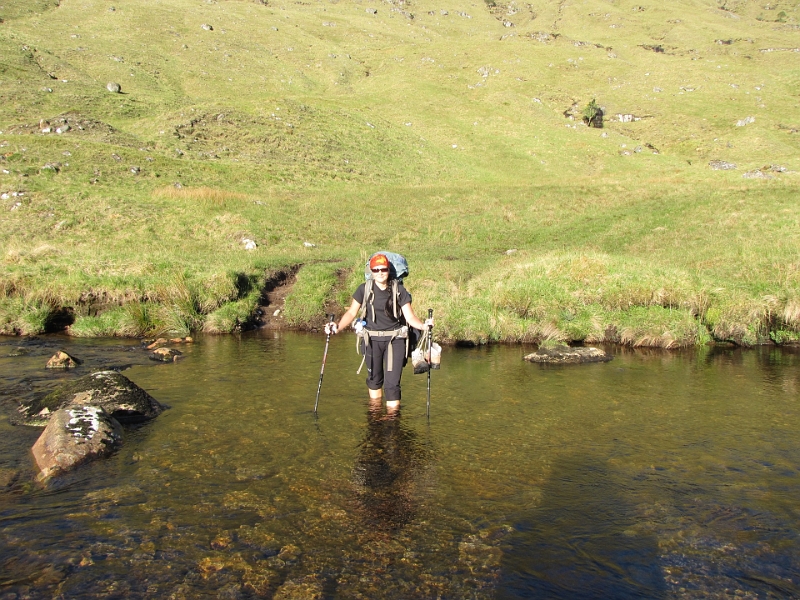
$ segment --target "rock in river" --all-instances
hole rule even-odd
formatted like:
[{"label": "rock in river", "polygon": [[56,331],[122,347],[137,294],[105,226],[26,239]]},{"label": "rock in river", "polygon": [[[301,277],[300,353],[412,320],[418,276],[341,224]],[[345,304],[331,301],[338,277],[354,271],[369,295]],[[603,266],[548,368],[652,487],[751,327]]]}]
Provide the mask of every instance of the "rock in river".
[{"label": "rock in river", "polygon": [[39,478],[43,480],[61,472],[67,471],[90,460],[110,454],[122,440],[122,430],[120,424],[100,406],[74,406],[56,411],[45,429],[32,448],[33,455],[40,470]]},{"label": "rock in river", "polygon": [[180,351],[174,349],[166,348],[160,347],[162,348],[156,348],[149,356],[150,359],[159,362],[173,362],[177,361],[182,354]]},{"label": "rock in river", "polygon": [[73,368],[83,363],[81,360],[70,355],[63,351],[57,351],[49,360],[46,365],[46,368],[61,368],[66,369]]},{"label": "rock in river", "polygon": [[60,409],[78,406],[91,406],[100,407],[107,413],[121,423],[140,422],[154,418],[163,411],[164,407],[144,390],[137,386],[123,375],[114,371],[99,371],[72,381],[42,398],[22,403],[19,408],[19,416],[16,422],[27,425],[42,426],[47,424],[52,414]]},{"label": "rock in river", "polygon": [[609,354],[600,349],[591,347],[582,347],[574,348],[563,345],[551,347],[541,347],[534,353],[525,356],[524,359],[530,362],[550,364],[576,364],[594,362],[606,362],[611,361],[613,357]]}]

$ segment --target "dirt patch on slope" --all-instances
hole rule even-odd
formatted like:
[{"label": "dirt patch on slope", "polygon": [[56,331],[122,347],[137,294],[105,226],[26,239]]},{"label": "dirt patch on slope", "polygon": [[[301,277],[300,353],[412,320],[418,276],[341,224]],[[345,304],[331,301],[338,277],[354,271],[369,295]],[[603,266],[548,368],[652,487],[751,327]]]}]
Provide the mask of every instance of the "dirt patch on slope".
[{"label": "dirt patch on slope", "polygon": [[283,311],[286,297],[291,291],[296,281],[296,275],[301,265],[296,265],[290,269],[278,272],[268,279],[265,285],[256,310],[256,323],[259,328],[276,329],[288,329],[289,326],[283,316]]}]

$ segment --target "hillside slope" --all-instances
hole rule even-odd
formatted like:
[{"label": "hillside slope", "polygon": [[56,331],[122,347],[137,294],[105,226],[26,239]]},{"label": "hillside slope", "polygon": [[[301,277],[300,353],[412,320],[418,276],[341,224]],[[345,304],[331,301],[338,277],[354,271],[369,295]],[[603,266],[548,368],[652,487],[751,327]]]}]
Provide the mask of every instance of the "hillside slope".
[{"label": "hillside slope", "polygon": [[[309,265],[307,286],[320,290],[291,322],[300,323],[335,295],[336,270],[355,272],[365,250],[388,244],[422,264],[421,299],[457,318],[442,330],[454,339],[594,339],[631,307],[680,308],[681,344],[711,336],[749,343],[779,329],[793,337],[798,212],[794,202],[800,159],[800,11],[796,3],[601,1],[575,2],[373,1],[125,0],[5,1],[0,9],[0,188],[7,217],[0,226],[3,332],[41,331],[66,306],[89,333],[137,333],[161,328],[225,330],[241,325],[257,301],[260,288],[271,274],[301,264]],[[547,273],[530,270],[530,257],[549,253],[557,265],[577,254],[599,256],[600,263],[626,269],[649,290],[623,306],[607,298],[563,310],[523,310],[489,291],[508,262],[538,282]],[[643,272],[674,273],[687,293],[668,301],[658,292],[666,283]],[[604,110],[603,128],[586,127],[581,114],[593,99]],[[577,330],[561,321],[591,304],[590,316]],[[127,310],[104,325],[94,314]],[[637,317],[661,332],[673,326]],[[246,239],[257,241],[257,251],[242,251]]]}]

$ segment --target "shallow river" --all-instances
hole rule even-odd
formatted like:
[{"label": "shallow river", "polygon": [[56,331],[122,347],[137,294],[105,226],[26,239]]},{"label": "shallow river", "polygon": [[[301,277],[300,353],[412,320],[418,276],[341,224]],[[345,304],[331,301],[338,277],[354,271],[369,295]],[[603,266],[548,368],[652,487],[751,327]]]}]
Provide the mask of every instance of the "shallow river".
[{"label": "shallow river", "polygon": [[[351,335],[332,339],[317,418],[312,412],[324,342],[323,335],[272,332],[208,338],[180,347],[184,359],[172,364],[151,363],[136,340],[0,339],[0,598],[647,598],[800,597],[800,353],[775,348],[640,352],[613,348],[613,362],[551,369],[523,362],[524,347],[444,348],[442,369],[431,374],[431,419],[425,418],[426,377],[405,369],[402,412],[395,419],[370,411]],[[104,368],[116,368],[170,408],[152,422],[127,431],[120,451],[43,487],[37,483],[30,449],[41,430],[8,424],[17,399],[43,393],[61,381]],[[59,347],[85,360],[73,373],[53,373],[42,366]],[[19,346],[29,353],[10,357]]]}]

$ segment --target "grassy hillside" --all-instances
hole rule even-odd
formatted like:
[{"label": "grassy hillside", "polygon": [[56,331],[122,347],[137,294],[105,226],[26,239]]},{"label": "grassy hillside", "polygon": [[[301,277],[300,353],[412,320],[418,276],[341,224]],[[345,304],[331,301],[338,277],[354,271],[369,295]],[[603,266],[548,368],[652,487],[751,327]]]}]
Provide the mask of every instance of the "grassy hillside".
[{"label": "grassy hillside", "polygon": [[[268,277],[302,264],[285,312],[290,323],[309,323],[332,299],[345,303],[365,254],[381,247],[405,253],[412,262],[411,288],[418,308],[435,307],[442,337],[455,341],[565,339],[670,346],[725,339],[744,344],[794,341],[800,330],[797,191],[800,166],[800,10],[796,3],[682,1],[671,3],[612,1],[525,3],[421,1],[258,2],[242,0],[0,1],[0,274],[0,332],[29,334],[45,330],[69,307],[77,317],[70,330],[76,335],[136,335],[158,331],[228,331],[247,322]],[[604,110],[604,128],[585,127],[581,113],[593,98]]]}]

